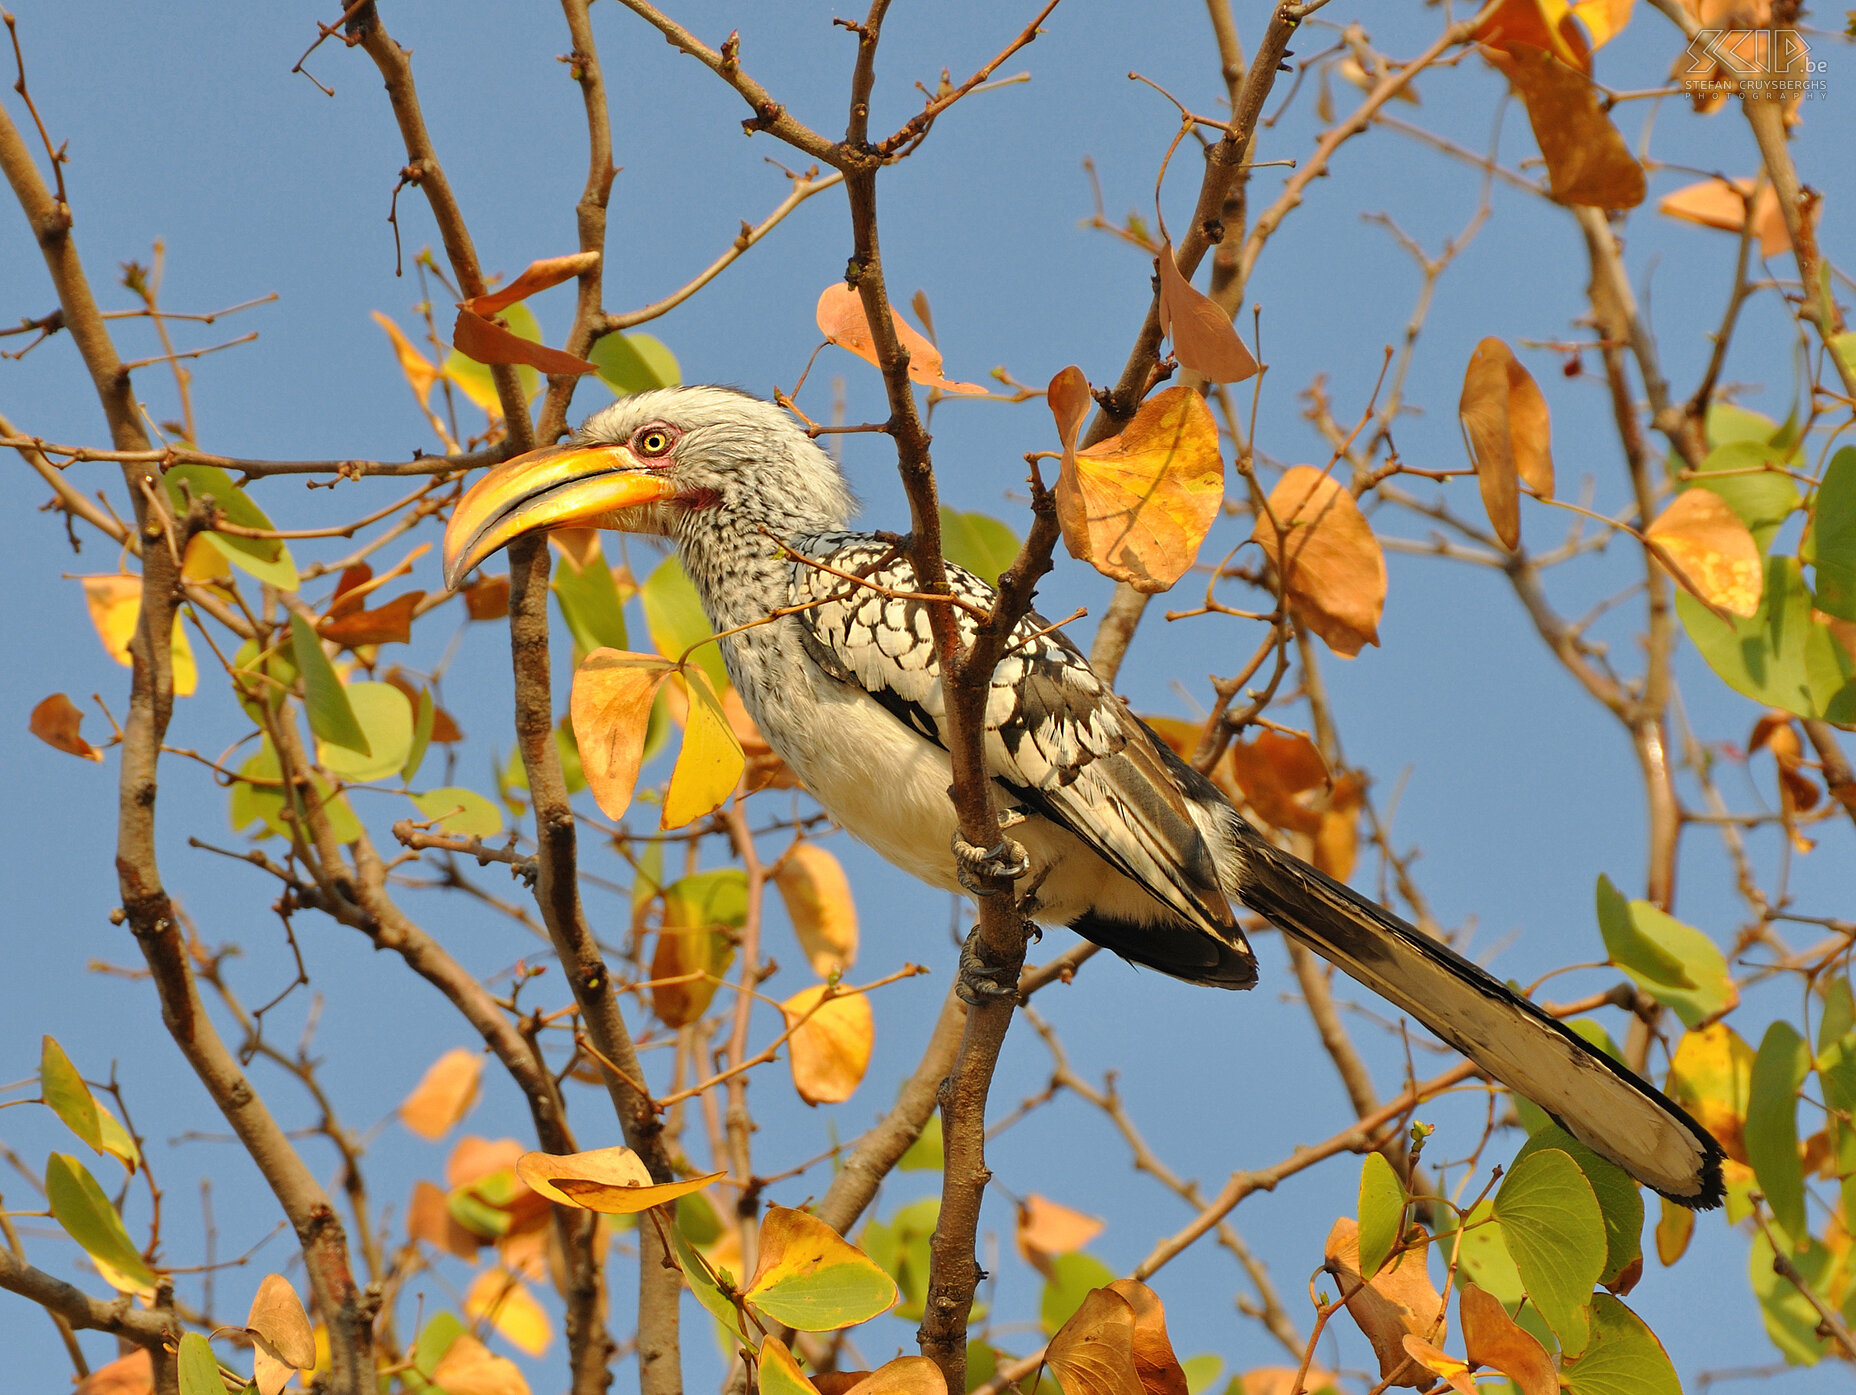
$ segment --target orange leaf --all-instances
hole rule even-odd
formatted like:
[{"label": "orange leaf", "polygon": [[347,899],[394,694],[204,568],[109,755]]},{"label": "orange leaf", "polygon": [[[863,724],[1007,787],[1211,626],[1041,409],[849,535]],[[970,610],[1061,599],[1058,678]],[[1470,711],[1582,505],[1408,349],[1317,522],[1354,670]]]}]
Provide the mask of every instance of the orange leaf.
[{"label": "orange leaf", "polygon": [[1091,1289],[1077,1310],[1049,1342],[1046,1359],[1066,1395],[1127,1395],[1144,1390],[1132,1356],[1136,1317],[1129,1300],[1106,1288]]},{"label": "orange leaf", "polygon": [[429,1181],[420,1178],[415,1183],[407,1214],[407,1232],[410,1239],[421,1240],[440,1250],[466,1260],[474,1260],[482,1243],[481,1239],[460,1225],[450,1213],[445,1193]]},{"label": "orange leaf", "polygon": [[[1790,237],[1775,190],[1769,183],[1761,183],[1755,193],[1755,180],[1748,178],[1730,180],[1718,177],[1677,189],[1658,202],[1658,212],[1693,224],[1739,234],[1746,224],[1750,199],[1754,231],[1758,238],[1762,257],[1771,257],[1790,250]],[[1813,221],[1821,210],[1821,201],[1814,201],[1808,206]]]},{"label": "orange leaf", "polygon": [[525,1285],[514,1275],[499,1268],[489,1268],[477,1275],[466,1292],[463,1305],[466,1316],[475,1321],[487,1319],[506,1340],[529,1355],[539,1357],[547,1351],[553,1335],[547,1315]]},{"label": "orange leaf", "polygon": [[1103,1230],[1104,1221],[1032,1193],[1018,1203],[1015,1232],[1015,1239],[1020,1255],[1048,1278],[1052,1273],[1050,1258],[1079,1250]]},{"label": "orange leaf", "polygon": [[1253,1368],[1241,1375],[1243,1395],[1303,1395],[1307,1392],[1319,1392],[1338,1387],[1336,1373],[1310,1366],[1305,1375],[1295,1367],[1272,1367]]},{"label": "orange leaf", "polygon": [[596,365],[564,352],[521,338],[497,323],[461,306],[454,325],[453,347],[466,357],[482,364],[526,364],[548,375],[578,375],[596,372]]},{"label": "orange leaf", "polygon": [[1548,408],[1536,383],[1500,338],[1483,338],[1468,362],[1459,403],[1459,418],[1477,475],[1485,507],[1501,543],[1512,552],[1519,544],[1518,483],[1524,480],[1535,493],[1551,499],[1554,483]]},{"label": "orange leaf", "polygon": [[1445,1381],[1462,1395],[1477,1395],[1477,1387],[1467,1364],[1421,1338],[1408,1333],[1402,1339],[1402,1345],[1409,1356]]},{"label": "orange leaf", "polygon": [[[821,292],[816,311],[818,327],[825,338],[873,364],[878,364],[874,342],[858,291],[837,281]],[[892,313],[891,320],[896,336],[909,356],[907,372],[910,379],[949,393],[964,395],[986,394],[988,390],[984,385],[951,381],[942,376],[943,362],[940,352],[932,343]]]},{"label": "orange leaf", "polygon": [[1588,75],[1545,49],[1528,43],[1508,42],[1499,48],[1483,47],[1484,58],[1502,72],[1527,109],[1530,122],[1548,169],[1551,197],[1560,202],[1609,209],[1632,208],[1642,202],[1646,192],[1645,173],[1602,108]]},{"label": "orange leaf", "polygon": [[431,1383],[451,1395],[530,1395],[530,1387],[513,1362],[490,1353],[473,1335],[464,1332],[456,1338],[432,1372]]},{"label": "orange leaf", "polygon": [[1343,883],[1349,880],[1357,856],[1359,836],[1359,812],[1363,804],[1365,785],[1357,775],[1345,773],[1334,781],[1315,836],[1313,863],[1318,869]]},{"label": "orange leaf", "polygon": [[461,593],[465,602],[469,619],[475,621],[495,620],[506,617],[508,613],[510,584],[507,573],[490,576],[479,575],[475,581],[463,588]]},{"label": "orange leaf", "polygon": [[1134,1364],[1145,1395],[1188,1395],[1187,1380],[1167,1335],[1163,1306],[1157,1294],[1143,1283],[1132,1279],[1119,1279],[1108,1285],[1109,1289],[1127,1301],[1135,1316],[1132,1349]]},{"label": "orange leaf", "polygon": [[408,340],[395,321],[381,312],[373,310],[372,316],[390,338],[399,365],[422,407],[426,405],[432,386],[442,374],[440,369],[430,361]]},{"label": "orange leaf", "polygon": [[139,1349],[131,1353],[94,1370],[76,1385],[72,1395],[154,1395],[152,1360],[147,1349]]},{"label": "orange leaf", "polygon": [[446,1053],[430,1066],[419,1083],[402,1104],[399,1111],[403,1123],[411,1132],[428,1139],[438,1139],[455,1127],[476,1103],[483,1062],[481,1052],[458,1048]]},{"label": "orange leaf", "polygon": [[1298,797],[1328,787],[1330,779],[1325,761],[1313,743],[1302,735],[1262,730],[1252,742],[1234,742],[1230,749],[1234,775],[1247,803],[1263,819],[1281,830],[1312,835],[1320,829],[1320,813]]},{"label": "orange leaf", "polygon": [[1382,551],[1350,493],[1322,471],[1301,464],[1288,470],[1269,495],[1270,514],[1258,514],[1252,534],[1277,570],[1290,613],[1343,657],[1355,657],[1366,643],[1378,645],[1377,624],[1383,610],[1387,581]]},{"label": "orange leaf", "polygon": [[848,971],[855,959],[858,946],[858,922],[848,880],[838,860],[820,844],[801,841],[782,858],[775,871],[775,880],[803,951],[816,972],[823,978]]},{"label": "orange leaf", "polygon": [[410,625],[425,592],[416,590],[404,594],[373,610],[357,609],[337,615],[318,624],[318,635],[350,649],[391,642],[407,643],[410,639]]},{"label": "orange leaf", "polygon": [[498,290],[464,300],[463,305],[480,316],[493,316],[510,305],[590,270],[599,264],[601,254],[596,251],[585,251],[532,262],[516,279]]},{"label": "orange leaf", "polygon": [[788,1041],[789,1063],[797,1092],[808,1105],[843,1102],[855,1092],[868,1066],[874,1043],[874,1019],[866,994],[830,995],[829,985],[815,985],[799,991],[780,1005],[789,1025],[799,1023]]},{"label": "orange leaf", "polygon": [[80,730],[83,714],[64,693],[56,693],[44,699],[33,708],[29,718],[29,729],[32,734],[57,749],[89,760],[102,762],[102,753],[82,737]]},{"label": "orange leaf", "polygon": [[1441,1341],[1445,1330],[1443,1300],[1431,1283],[1427,1272],[1428,1244],[1421,1243],[1406,1248],[1380,1268],[1369,1283],[1361,1284],[1358,1255],[1358,1223],[1344,1216],[1335,1222],[1325,1244],[1325,1257],[1346,1298],[1348,1311],[1374,1348],[1382,1379],[1391,1385],[1422,1389],[1429,1383],[1426,1372],[1408,1354],[1402,1342],[1407,1334]]},{"label": "orange leaf", "polygon": [[676,666],[660,656],[630,653],[600,647],[589,655],[575,672],[569,711],[586,779],[601,811],[614,821],[622,817],[631,802],[641,764],[652,704],[659,686]]},{"label": "orange leaf", "polygon": [[1162,330],[1172,338],[1175,355],[1181,365],[1212,382],[1233,383],[1248,379],[1258,372],[1257,362],[1238,335],[1232,321],[1218,305],[1193,287],[1178,269],[1170,241],[1163,243],[1157,260],[1160,286],[1158,310]]},{"label": "orange leaf", "polygon": [[1189,568],[1223,503],[1223,466],[1216,423],[1199,392],[1175,386],[1146,401],[1118,437],[1066,454],[1054,495],[1066,548],[1101,572],[1149,594],[1166,590]]},{"label": "orange leaf", "polygon": [[1499,1300],[1471,1284],[1463,1284],[1459,1299],[1459,1317],[1469,1362],[1501,1371],[1517,1384],[1522,1395],[1558,1395],[1559,1379],[1551,1358],[1539,1341],[1515,1323]]},{"label": "orange leaf", "polygon": [[512,1137],[492,1141],[475,1136],[464,1136],[455,1146],[446,1163],[446,1186],[454,1190],[468,1186],[504,1169],[512,1169],[524,1151],[523,1145]]},{"label": "orange leaf", "polygon": [[1070,364],[1053,377],[1047,388],[1046,399],[1056,423],[1066,465],[1070,463],[1092,401],[1089,385],[1081,369]]},{"label": "orange leaf", "polygon": [[1691,488],[1679,494],[1645,530],[1645,538],[1655,544],[1655,554],[1676,580],[1712,609],[1750,619],[1758,610],[1763,590],[1763,565],[1757,544],[1744,522],[1718,494],[1703,488]]},{"label": "orange leaf", "polygon": [[1528,45],[1553,52],[1564,62],[1583,73],[1591,72],[1590,54],[1584,35],[1569,13],[1562,13],[1556,23],[1550,27],[1540,0],[1503,0],[1494,13],[1484,20],[1472,36],[1476,42],[1500,49],[1506,49],[1516,44]]}]

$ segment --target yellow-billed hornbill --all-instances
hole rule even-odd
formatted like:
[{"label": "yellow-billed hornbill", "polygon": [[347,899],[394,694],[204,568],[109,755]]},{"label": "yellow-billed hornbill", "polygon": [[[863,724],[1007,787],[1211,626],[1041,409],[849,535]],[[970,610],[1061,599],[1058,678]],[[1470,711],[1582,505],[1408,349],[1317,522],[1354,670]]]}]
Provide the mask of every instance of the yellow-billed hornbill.
[{"label": "yellow-billed hornbill", "polygon": [[[533,452],[496,467],[457,504],[445,538],[446,581],[452,587],[495,550],[536,529],[595,526],[673,538],[720,641],[729,676],[767,741],[836,821],[901,868],[950,891],[972,882],[961,862],[1025,873],[1027,916],[1067,927],[1133,961],[1195,983],[1245,989],[1256,982],[1255,961],[1231,907],[1241,902],[1413,1016],[1495,1078],[1546,1109],[1574,1136],[1675,1202],[1708,1208],[1722,1199],[1721,1150],[1715,1139],[1661,1093],[1461,956],[1262,838],[1207,779],[1175,756],[1092,671],[1080,651],[1036,614],[1026,616],[990,681],[984,752],[1009,834],[990,855],[961,842],[950,794],[940,678],[928,620],[907,555],[889,539],[845,531],[855,503],[833,460],[781,409],[728,388],[688,387],[636,394],[592,416],[570,443]],[[950,564],[953,588],[983,612],[994,594],[982,580]],[[956,607],[964,639],[977,623]]]}]

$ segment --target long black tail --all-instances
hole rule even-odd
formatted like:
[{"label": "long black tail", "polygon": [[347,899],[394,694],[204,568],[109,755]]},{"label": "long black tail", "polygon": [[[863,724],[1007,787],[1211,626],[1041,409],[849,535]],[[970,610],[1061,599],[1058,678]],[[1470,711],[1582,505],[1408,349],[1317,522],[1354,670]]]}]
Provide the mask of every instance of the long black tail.
[{"label": "long black tail", "polygon": [[1682,1109],[1644,1081],[1466,959],[1316,869],[1274,847],[1232,812],[1227,823],[1231,852],[1222,870],[1227,892],[1357,980],[1408,1013],[1499,1081],[1546,1110],[1572,1135],[1669,1199],[1693,1208],[1717,1207],[1723,1198],[1722,1151],[1717,1141]]}]

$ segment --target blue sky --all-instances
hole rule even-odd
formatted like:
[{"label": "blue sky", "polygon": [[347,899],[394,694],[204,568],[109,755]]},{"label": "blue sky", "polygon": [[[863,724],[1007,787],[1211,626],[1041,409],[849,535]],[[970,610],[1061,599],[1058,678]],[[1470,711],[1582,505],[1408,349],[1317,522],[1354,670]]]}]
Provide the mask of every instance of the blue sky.
[{"label": "blue sky", "polygon": [[[314,36],[310,13],[284,7],[23,0],[17,8],[32,90],[55,141],[66,142],[77,242],[105,307],[128,306],[114,269],[166,243],[166,306],[200,312],[276,292],[278,301],[182,339],[191,348],[256,329],[260,339],[193,365],[201,445],[230,455],[399,458],[434,445],[369,312],[412,323],[417,281],[396,278],[387,204],[404,157],[371,62],[329,43],[308,64],[334,98],[288,70]],[[1498,574],[1394,553],[1381,647],[1325,664],[1349,761],[1368,771],[1441,921],[1475,926],[1468,951],[1514,979],[1601,955],[1591,895],[1599,872],[1642,894],[1643,802],[1624,735],[1541,649]],[[1208,24],[1198,5],[1072,0],[1004,71],[1033,77],[963,103],[882,186],[883,244],[893,295],[927,291],[951,377],[976,379],[998,364],[1032,384],[1074,361],[1098,384],[1118,373],[1150,293],[1146,259],[1087,227],[1093,159],[1110,216],[1151,212],[1155,169],[1175,129],[1172,111],[1132,68],[1210,114],[1223,94]],[[72,573],[114,570],[116,557],[94,536],[74,558],[36,480],[16,464],[0,471],[12,531],[0,560],[10,604],[0,691],[11,971],[0,983],[0,1076],[27,1076],[48,1031],[95,1077],[114,1059],[166,1190],[170,1262],[200,1261],[196,1176],[211,1174],[222,1257],[264,1237],[274,1216],[248,1164],[227,1144],[172,1139],[222,1126],[165,1036],[148,986],[86,969],[138,958],[112,925],[114,767],[83,765],[23,737],[27,712],[53,690],[123,704],[127,679],[94,642]],[[1263,987],[1243,998],[1190,989],[1103,959],[1040,1002],[1086,1075],[1114,1070],[1156,1152],[1208,1186],[1338,1130],[1348,1107],[1269,936]],[[1384,212],[1434,254],[1477,207],[1472,171],[1381,130],[1346,147],[1267,247],[1247,296],[1264,310],[1259,451],[1282,462],[1326,460],[1298,394],[1322,375],[1343,418],[1359,411],[1420,290],[1415,265],[1366,213]],[[429,124],[486,266],[505,272],[572,248],[585,138],[556,11],[476,2],[386,8],[391,31],[413,54]],[[677,287],[782,198],[793,151],[740,131],[740,99],[616,5],[593,15],[612,103],[617,164],[605,274],[609,309],[643,305]],[[1488,226],[1444,276],[1413,367],[1398,443],[1405,460],[1434,469],[1464,464],[1452,406],[1475,341],[1581,338],[1583,248],[1566,212],[1498,185]],[[813,199],[704,293],[650,328],[679,354],[686,379],[790,390],[817,341],[812,306],[851,248],[842,197]],[[300,917],[304,954],[326,1003],[316,1043],[326,1081],[354,1128],[383,1121],[433,1057],[470,1040],[460,1021],[346,930]],[[1040,1193],[1113,1219],[1093,1251],[1125,1270],[1187,1212],[1135,1173],[1105,1120],[1069,1098],[1000,1139],[992,1154],[1002,1190]],[[878,999],[879,1053],[862,1093],[828,1113],[842,1137],[865,1127],[914,1058],[952,969],[951,907],[839,838],[864,918],[863,974],[918,960],[936,971]],[[233,973],[249,1001],[271,997],[289,964],[260,875],[187,846],[188,834],[228,844],[223,791],[175,760],[162,786],[163,874],[210,942],[242,945]],[[1774,1360],[1745,1287],[1745,1240],[1708,1218],[1680,1267],[1651,1269],[1630,1301],[1663,1337],[1683,1375]],[[774,6],[678,2],[673,12],[712,43],[739,27],[745,65],[806,122],[839,131],[853,47],[824,4]],[[1693,388],[1729,286],[1733,240],[1645,210],[1626,226],[1627,261],[1679,394]],[[1015,34],[1032,7],[900,6],[885,28],[872,128],[900,125],[946,66],[958,80]],[[934,417],[936,463],[947,502],[1012,518],[1026,451],[1052,445],[1048,415],[1038,404],[948,403]],[[1186,714],[1257,642],[1247,622],[1211,617],[1167,626],[1154,608],[1121,679],[1138,711]],[[1245,1205],[1235,1218],[1305,1324],[1301,1288],[1332,1217],[1351,1210],[1357,1166],[1341,1161]],[[1281,1356],[1230,1304],[1247,1285],[1229,1258],[1201,1246],[1158,1278],[1180,1352],[1216,1351],[1237,1371]],[[1825,193],[1825,252],[1847,263],[1855,180],[1846,149],[1856,85],[1848,48],[1822,40],[1827,96],[1806,103],[1796,154],[1805,179]],[[1622,467],[1600,382],[1559,375],[1557,354],[1521,350],[1551,403],[1563,493],[1590,479],[1600,509],[1624,500]],[[68,338],[0,366],[0,413],[57,442],[104,443],[102,418]],[[469,735],[458,778],[486,789],[492,749],[507,749],[510,691],[499,629],[466,632],[446,693]],[[1620,129],[1671,163],[1750,174],[1756,154],[1736,112],[1702,119],[1676,101],[1621,106]],[[1503,84],[1475,57],[1421,79],[1422,106],[1397,112],[1474,150],[1487,148]],[[1784,418],[1795,390],[1787,324],[1770,294],[1752,304],[1725,372],[1745,403]],[[1677,912],[1725,945],[1744,917],[1717,844],[1690,833]],[[503,923],[439,897],[407,903],[469,965],[492,974],[531,948]],[[1641,6],[1629,32],[1598,58],[1598,77],[1618,90],[1659,86],[1681,44],[1666,20]],[[766,1172],[817,1152],[823,1125],[771,1071],[755,1089]],[[356,516],[403,491],[390,480],[309,493],[281,479],[253,489],[282,527]],[[0,320],[44,314],[54,301],[22,217],[0,210]],[[1790,887],[1804,910],[1847,916],[1855,888],[1847,827],[1829,826],[1819,853],[1792,862]],[[1686,654],[1679,667],[1686,710],[1706,740],[1742,742],[1757,713]],[[54,1389],[65,1368],[51,1325],[10,1298],[0,1316],[16,1381]],[[873,527],[900,527],[907,514],[881,437],[851,436],[844,461]],[[369,1157],[376,1198],[397,1204],[443,1157],[386,1122]],[[852,421],[883,415],[875,370],[828,349],[800,401],[819,416],[842,375]],[[1555,602],[1573,616],[1630,581],[1634,560],[1616,547],[1554,578]],[[216,752],[233,731],[230,697],[212,690],[180,705],[171,741]],[[1011,1038],[994,1093],[1000,1110],[1042,1089],[1050,1064],[1033,1034]],[[1317,130],[1312,79],[1259,143],[1262,158],[1306,158]],[[1064,559],[1040,596],[1047,615],[1106,604],[1107,582]],[[1428,44],[1441,17],[1400,9],[1369,18],[1380,47],[1402,57]],[[32,1110],[14,1110],[0,1135],[33,1166],[64,1140]],[[471,1131],[522,1132],[516,1092],[492,1083]],[[422,199],[407,190],[398,206],[407,257],[438,239]],[[1399,1040],[1354,1017],[1387,1094],[1398,1080]],[[1175,224],[1188,217],[1197,174],[1189,150],[1175,159],[1164,206]],[[1007,1261],[999,1315],[1019,1320],[1035,1307],[1025,1270]],[[1507,165],[1536,156],[1523,114],[1507,107],[1499,141]],[[311,1122],[307,1101],[263,1070],[256,1081],[291,1125]],[[157,368],[135,379],[156,420],[175,415],[172,382]],[[1796,999],[1780,986],[1755,993],[1746,1035]],[[565,287],[534,302],[557,343],[572,303]],[[1537,509],[1525,517],[1530,544],[1549,547],[1568,524]],[[255,1271],[221,1276],[224,1313],[240,1312]],[[1763,831],[1750,844],[1764,876],[1779,865],[1779,838]],[[598,1099],[576,1101],[584,1140],[603,1144]],[[120,489],[114,466],[74,468],[84,489]],[[621,903],[589,890],[590,912],[619,935]],[[912,1174],[885,1191],[883,1214],[928,1189]],[[1439,1110],[1466,1148],[1482,1110]],[[1252,208],[1273,199],[1287,170],[1258,171]],[[985,1218],[1009,1251],[1010,1206],[999,1196]],[[825,1185],[816,1171],[773,1198],[790,1205]],[[125,357],[159,352],[141,326],[127,326]],[[1822,1371],[1787,1375],[1786,1392],[1831,1388]],[[1425,529],[1386,510],[1381,532],[1422,539]],[[1266,9],[1241,3],[1239,29],[1254,43]],[[1294,46],[1304,58],[1334,41],[1317,23]],[[1730,800],[1754,799],[1741,768],[1722,772]],[[1654,172],[1652,199],[1700,176]],[[41,1238],[32,1253],[66,1273],[70,1257]],[[1628,617],[1604,632],[1632,665]],[[1473,485],[1458,481],[1446,497],[1473,516]],[[1366,1346],[1350,1331],[1337,1359],[1358,1365]],[[408,656],[431,664],[448,633]],[[692,1308],[691,1350],[710,1356]],[[294,1039],[301,999],[277,1029]],[[428,555],[414,584],[439,585]]]}]

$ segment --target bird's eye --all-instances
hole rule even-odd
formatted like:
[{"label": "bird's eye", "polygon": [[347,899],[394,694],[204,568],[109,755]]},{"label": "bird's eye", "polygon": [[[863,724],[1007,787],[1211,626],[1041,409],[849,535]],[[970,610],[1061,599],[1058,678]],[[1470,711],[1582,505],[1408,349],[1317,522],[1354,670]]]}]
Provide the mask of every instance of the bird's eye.
[{"label": "bird's eye", "polygon": [[669,429],[659,424],[642,428],[633,438],[633,447],[638,454],[648,457],[662,457],[670,451],[675,442],[675,437]]}]

